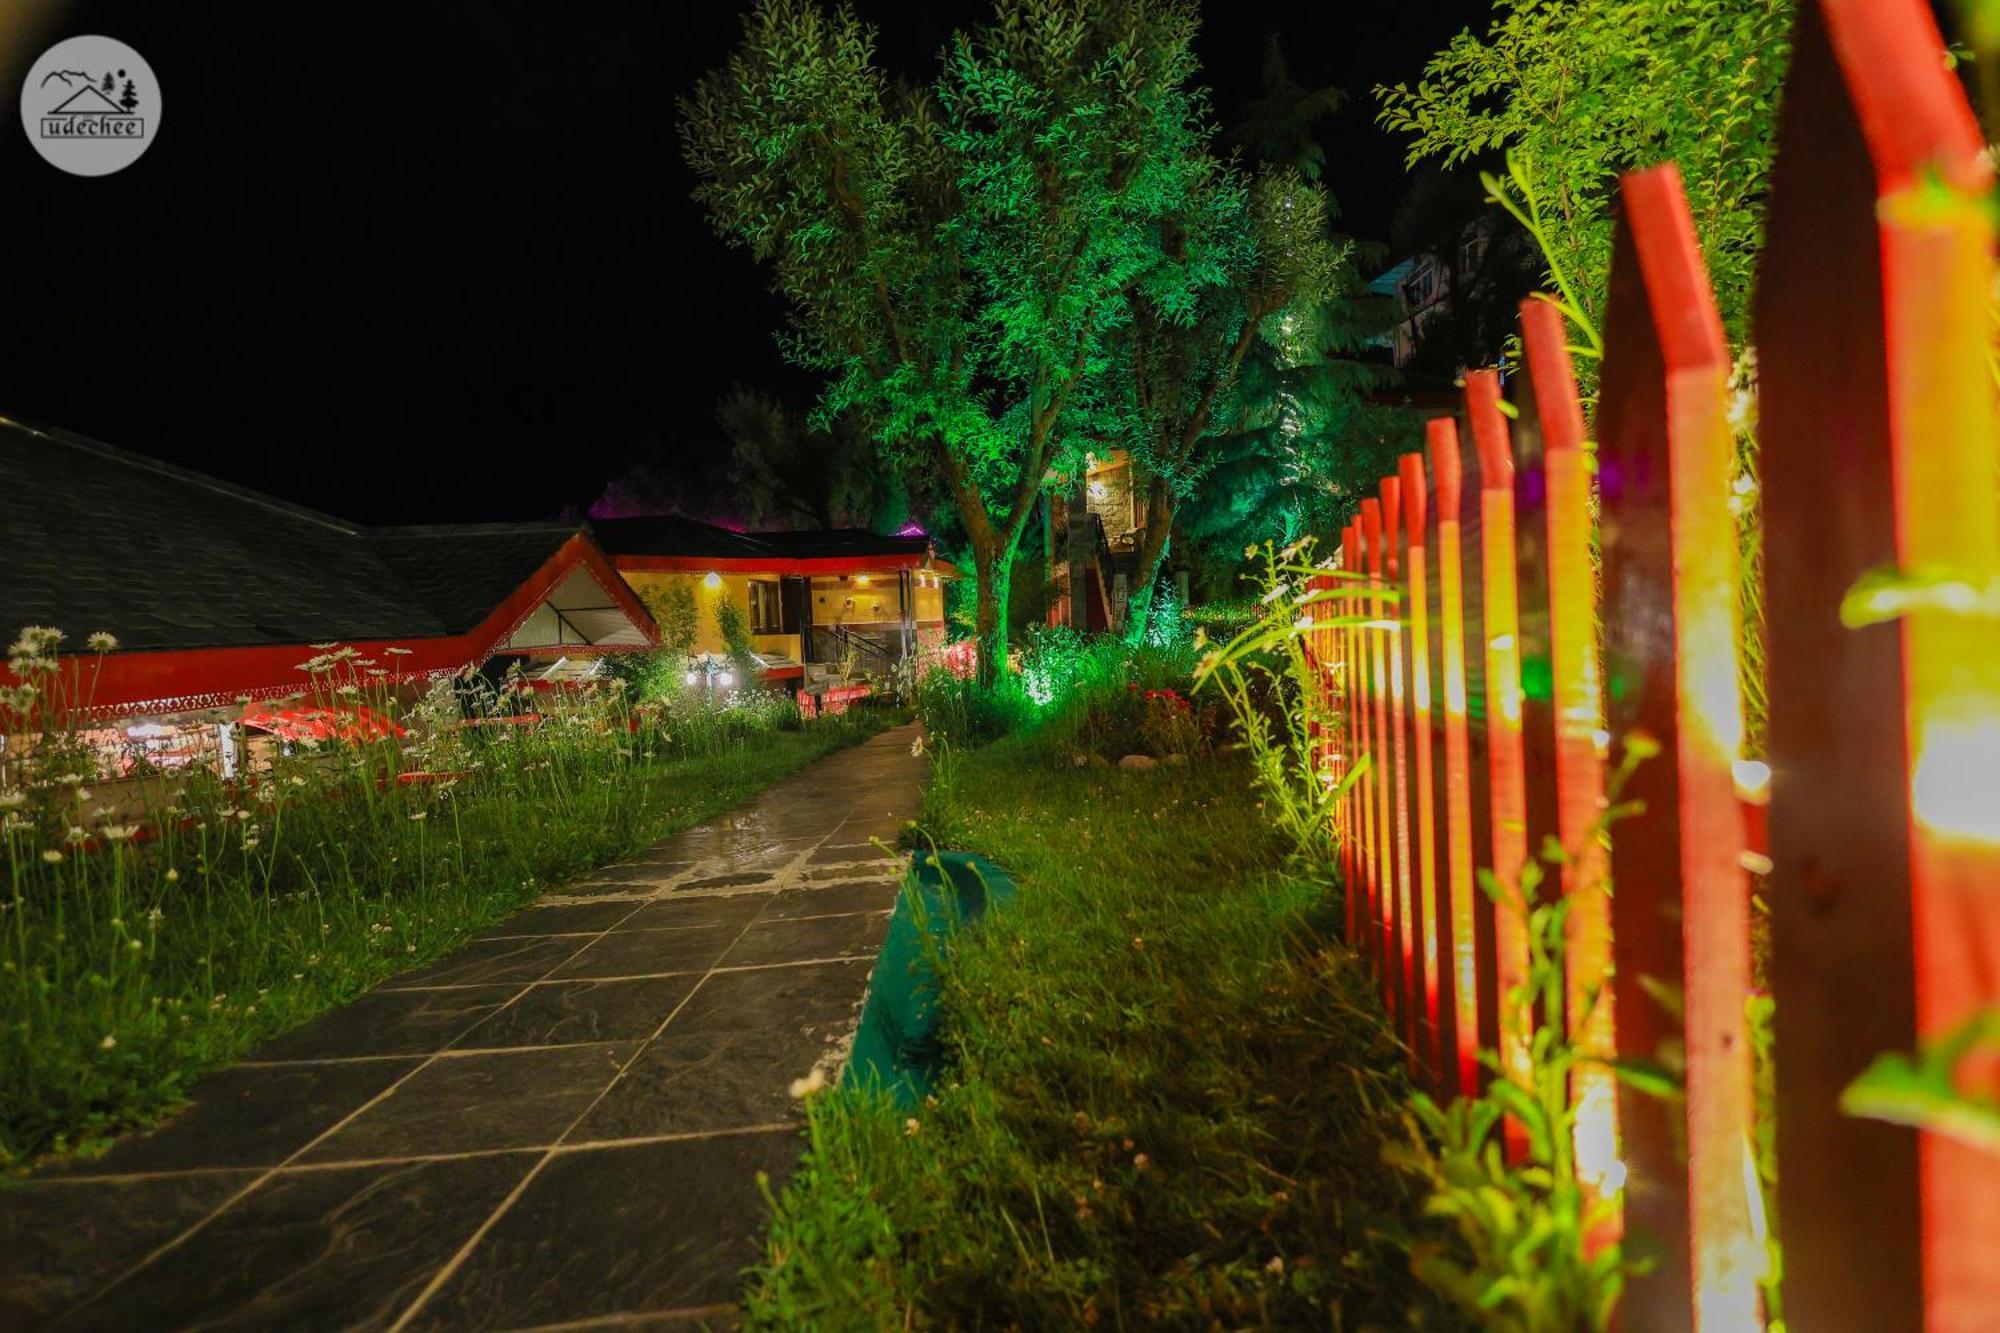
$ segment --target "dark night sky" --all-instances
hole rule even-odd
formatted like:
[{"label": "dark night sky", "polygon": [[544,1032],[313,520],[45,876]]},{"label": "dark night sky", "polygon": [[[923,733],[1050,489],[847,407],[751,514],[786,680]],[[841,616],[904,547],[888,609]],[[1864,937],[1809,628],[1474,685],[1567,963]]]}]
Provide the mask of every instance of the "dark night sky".
[{"label": "dark night sky", "polygon": [[[640,462],[674,469],[711,448],[713,403],[732,380],[769,386],[805,402],[813,385],[781,362],[770,338],[782,315],[755,267],[708,231],[679,158],[672,101],[734,46],[742,6],[730,0],[574,5],[538,3],[118,4],[56,6],[47,24],[0,57],[11,106],[0,140],[6,244],[0,247],[0,411],[81,432],[364,522],[527,518],[587,504],[607,479]],[[1425,55],[1487,10],[1471,0],[1410,0],[1323,39],[1307,17],[1329,9],[1210,0],[1200,49],[1224,120],[1256,87],[1266,33],[1280,30],[1299,79],[1349,88],[1351,108],[1326,128],[1330,183],[1357,234],[1382,236],[1401,188],[1400,148],[1372,125],[1372,83],[1414,77]],[[33,155],[10,110],[27,63],[58,38],[94,31],[131,43],[160,77],[165,108],[160,137],[134,167],[97,180],[65,176]],[[945,34],[989,8],[962,0],[904,6],[855,0],[881,28],[885,61],[927,75]]]}]

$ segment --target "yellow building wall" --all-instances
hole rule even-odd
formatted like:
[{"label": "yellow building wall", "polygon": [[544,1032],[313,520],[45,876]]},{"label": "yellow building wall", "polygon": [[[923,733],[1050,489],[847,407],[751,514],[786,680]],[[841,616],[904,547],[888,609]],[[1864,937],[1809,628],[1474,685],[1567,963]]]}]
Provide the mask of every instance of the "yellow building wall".
[{"label": "yellow building wall", "polygon": [[[695,652],[706,654],[721,654],[727,651],[716,616],[717,606],[727,600],[743,612],[746,625],[752,625],[750,585],[754,582],[777,583],[775,578],[764,579],[750,574],[719,574],[720,587],[707,587],[707,575],[699,573],[623,571],[623,577],[658,618],[668,588],[679,583],[692,589],[697,610]],[[801,661],[799,634],[758,634],[752,628],[751,642],[756,651]]]},{"label": "yellow building wall", "polygon": [[[778,583],[775,576],[733,573],[718,574],[720,587],[707,587],[707,574],[694,572],[625,571],[622,575],[644,603],[664,622],[662,611],[667,589],[678,584],[692,589],[697,610],[696,653],[720,654],[726,651],[716,619],[716,606],[726,600],[740,608],[749,624],[752,582]],[[816,625],[885,629],[900,625],[902,611],[897,573],[815,577],[811,580],[812,618]],[[941,627],[944,619],[944,593],[937,579],[925,573],[922,585],[912,585],[913,615],[919,627]],[[753,634],[752,642],[757,651],[803,661],[799,634]]]}]

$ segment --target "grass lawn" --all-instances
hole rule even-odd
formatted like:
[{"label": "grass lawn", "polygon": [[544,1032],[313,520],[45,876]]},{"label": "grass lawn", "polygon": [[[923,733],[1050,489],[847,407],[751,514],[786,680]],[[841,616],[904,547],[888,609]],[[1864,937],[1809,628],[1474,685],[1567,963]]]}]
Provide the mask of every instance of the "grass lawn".
[{"label": "grass lawn", "polygon": [[1285,849],[1250,791],[1247,767],[1226,757],[1140,771],[1070,765],[1030,738],[940,756],[925,821],[939,845],[986,852],[1020,881],[1016,904],[956,944],[942,992],[957,1066],[925,1106],[900,1111],[884,1099],[836,1089],[812,1098],[810,1153],[779,1199],[748,1306],[753,1325],[783,1328],[1401,1326],[1425,1300],[1409,1273],[1409,1254],[1381,1237],[1409,1225],[1410,1196],[1380,1158],[1385,1140],[1400,1137],[1404,1078],[1362,973],[1335,942],[1338,899],[1286,867]]},{"label": "grass lawn", "polygon": [[171,1110],[197,1075],[354,996],[396,972],[429,962],[559,883],[717,814],[831,751],[864,739],[894,719],[870,710],[789,730],[763,730],[702,746],[646,752],[616,727],[577,737],[552,728],[488,748],[461,785],[408,787],[377,782],[366,765],[333,774],[300,762],[293,774],[274,773],[252,793],[216,789],[159,825],[161,837],[87,850],[13,830],[0,854],[0,1168],[83,1147]]}]

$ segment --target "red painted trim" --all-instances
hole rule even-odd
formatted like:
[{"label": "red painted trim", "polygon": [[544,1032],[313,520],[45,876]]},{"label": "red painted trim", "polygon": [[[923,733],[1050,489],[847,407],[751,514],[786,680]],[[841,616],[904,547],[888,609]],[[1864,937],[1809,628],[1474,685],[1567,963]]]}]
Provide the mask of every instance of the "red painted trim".
[{"label": "red painted trim", "polygon": [[955,580],[962,576],[955,566],[917,552],[907,555],[881,555],[861,557],[811,557],[789,558],[746,557],[709,558],[665,555],[621,555],[614,557],[615,565],[621,572],[705,572],[780,575],[795,575],[891,572],[903,570],[922,570]]},{"label": "red painted trim", "polygon": [[[74,705],[107,716],[159,701],[174,701],[180,709],[227,706],[240,697],[265,698],[311,689],[313,682],[299,667],[318,652],[306,643],[113,653],[98,659],[76,653],[62,659],[71,676],[67,696]],[[578,564],[589,570],[608,596],[657,644],[657,631],[650,615],[588,536],[578,532],[474,630],[461,635],[406,639],[343,640],[399,682],[451,672],[490,656]],[[391,647],[409,650],[407,655],[387,653]],[[12,680],[2,668],[0,679]]]}]

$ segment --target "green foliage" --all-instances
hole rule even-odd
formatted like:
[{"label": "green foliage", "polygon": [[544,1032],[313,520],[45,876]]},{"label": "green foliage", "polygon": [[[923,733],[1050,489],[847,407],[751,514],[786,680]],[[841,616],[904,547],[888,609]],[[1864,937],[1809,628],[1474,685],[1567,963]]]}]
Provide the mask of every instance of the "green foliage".
[{"label": "green foliage", "polygon": [[[1333,695],[1323,692],[1321,668],[1308,649],[1310,637],[1323,629],[1368,623],[1369,616],[1331,614],[1334,597],[1357,594],[1352,587],[1312,590],[1310,580],[1329,576],[1352,582],[1312,563],[1314,543],[1308,537],[1281,550],[1268,542],[1256,554],[1262,559],[1264,594],[1247,623],[1203,657],[1196,676],[1197,686],[1217,692],[1232,711],[1271,819],[1289,835],[1297,852],[1310,862],[1330,865],[1335,850],[1331,815],[1334,805],[1367,770],[1366,759],[1351,766],[1339,785],[1327,781],[1323,738],[1339,734],[1341,716]],[[1380,589],[1373,593],[1383,608],[1394,606],[1394,592]]]},{"label": "green foliage", "polygon": [[1613,191],[1619,172],[1668,160],[1677,161],[1731,342],[1740,348],[1748,338],[1749,297],[1761,238],[1761,208],[1775,132],[1777,98],[1788,57],[1792,0],[1496,0],[1496,19],[1484,37],[1465,31],[1432,58],[1418,84],[1377,87],[1381,124],[1412,136],[1409,161],[1472,162],[1504,148],[1543,194],[1544,252],[1552,269],[1571,275],[1577,307],[1589,322],[1601,323],[1610,254]]},{"label": "green foliage", "polygon": [[[1482,887],[1507,909],[1526,912],[1531,955],[1527,988],[1537,1016],[1531,1046],[1532,1082],[1525,1088],[1510,1081],[1490,1051],[1481,1056],[1494,1075],[1484,1096],[1457,1098],[1443,1107],[1421,1092],[1413,1095],[1405,1139],[1388,1150],[1388,1159],[1416,1179],[1427,1193],[1423,1213],[1442,1226],[1442,1235],[1409,1235],[1413,1271],[1485,1328],[1510,1333],[1553,1333],[1608,1329],[1625,1281],[1641,1269],[1614,1243],[1592,1254],[1587,1240],[1615,1217],[1615,1194],[1594,1201],[1577,1185],[1570,1075],[1587,1056],[1569,1039],[1564,1006],[1563,929],[1568,899],[1536,902],[1545,867],[1530,859],[1513,889],[1482,871]],[[1503,1126],[1509,1116],[1526,1132],[1526,1161],[1510,1165],[1503,1146]]]},{"label": "green foliage", "polygon": [[[717,710],[629,708],[619,688],[536,699],[539,725],[464,720],[450,684],[413,703],[367,686],[366,661],[348,649],[329,652],[303,689],[393,713],[410,733],[400,742],[303,743],[226,781],[206,767],[153,772],[139,779],[157,803],[143,811],[125,804],[131,786],[113,780],[60,716],[43,715],[40,733],[9,726],[9,765],[0,788],[0,1168],[87,1146],[174,1108],[193,1078],[399,972],[434,959],[557,884],[722,810],[813,759],[878,729],[875,717],[834,718],[786,733],[784,713],[767,705]],[[513,685],[483,691],[482,717],[512,715]]]},{"label": "green foliage", "polygon": [[752,1328],[1401,1328],[1424,1302],[1401,1256],[1381,1238],[1407,1222],[1408,1198],[1378,1156],[1403,1091],[1399,1060],[1359,972],[1327,938],[1322,884],[1283,875],[1285,848],[1248,795],[1241,765],[1217,759],[1149,771],[1054,768],[1034,737],[959,754],[927,797],[924,824],[1003,863],[1021,887],[1009,911],[958,937],[941,973],[950,1069],[930,1100],[912,1113],[838,1088],[809,1101],[810,1149],[777,1203],[748,1307]]},{"label": "green foliage", "polygon": [[1914,1057],[1892,1052],[1880,1055],[1843,1092],[1840,1105],[1843,1113],[1916,1127],[1957,1140],[1988,1153],[2000,1155],[2000,1100],[1963,1091],[1958,1077],[1961,1066],[1986,1059],[2000,1047],[2000,1005],[1977,1010],[1950,1031],[1923,1045]]},{"label": "green foliage", "polygon": [[1151,598],[1151,613],[1144,632],[1143,641],[1146,646],[1156,648],[1178,648],[1192,643],[1193,628],[1187,618],[1181,599],[1173,585],[1162,583]]},{"label": "green foliage", "polygon": [[894,86],[874,62],[874,33],[846,7],[829,14],[805,0],[766,0],[748,15],[740,49],[681,105],[684,151],[716,230],[769,265],[793,315],[787,352],[826,377],[824,412],[861,411],[891,450],[936,463],[960,512],[973,549],[984,676],[995,680],[1005,653],[1007,572],[1044,477],[1073,450],[1082,388],[1103,361],[1105,336],[1122,321],[1126,286],[1149,265],[1159,226],[1201,176],[1192,159],[1204,133],[1199,98],[1192,90],[1194,9],[1183,0],[1109,0],[1083,8],[1065,0],[1005,0],[991,24],[952,36],[933,83]]},{"label": "green foliage", "polygon": [[725,646],[725,651],[736,671],[740,681],[747,683],[754,680],[759,669],[745,608],[725,595],[717,599],[714,612],[718,632]]},{"label": "green foliage", "polygon": [[660,635],[660,647],[663,652],[685,658],[692,653],[698,640],[699,618],[698,603],[692,578],[676,578],[665,582],[649,583],[643,594],[645,605],[654,618]]},{"label": "green foliage", "polygon": [[917,713],[932,736],[949,747],[978,746],[1015,734],[1031,736],[1053,762],[1104,764],[1134,753],[1177,762],[1213,746],[1221,720],[1215,709],[1195,706],[1187,697],[1194,660],[1192,644],[1132,645],[1112,635],[1084,636],[1066,627],[1036,626],[1029,631],[1017,671],[994,687],[938,669],[918,680],[913,695]]},{"label": "green foliage", "polygon": [[1325,168],[1325,152],[1315,133],[1317,125],[1343,108],[1348,98],[1342,90],[1329,87],[1309,88],[1292,78],[1278,35],[1269,36],[1260,79],[1260,93],[1244,107],[1237,121],[1226,136],[1226,141],[1254,161],[1272,164],[1294,171],[1307,182],[1319,182]]}]

